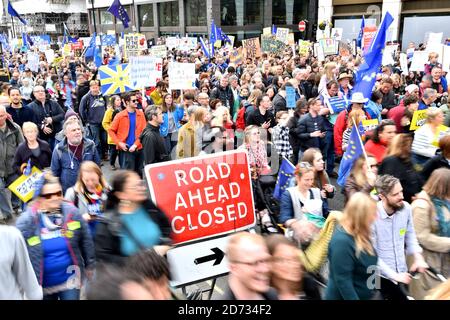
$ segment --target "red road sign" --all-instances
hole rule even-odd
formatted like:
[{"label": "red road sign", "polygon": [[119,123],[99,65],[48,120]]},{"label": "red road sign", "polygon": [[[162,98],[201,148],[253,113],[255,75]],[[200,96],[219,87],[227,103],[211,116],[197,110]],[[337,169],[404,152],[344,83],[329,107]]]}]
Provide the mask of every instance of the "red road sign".
[{"label": "red road sign", "polygon": [[302,21],[299,22],[298,27],[300,32],[304,32],[306,28],[306,22],[302,20]]},{"label": "red road sign", "polygon": [[167,214],[171,223],[173,241],[177,244],[247,229],[255,225],[256,221],[255,216],[250,172],[247,153],[241,149],[218,154],[214,154],[150,165],[145,166],[145,172],[151,196],[156,205]]}]

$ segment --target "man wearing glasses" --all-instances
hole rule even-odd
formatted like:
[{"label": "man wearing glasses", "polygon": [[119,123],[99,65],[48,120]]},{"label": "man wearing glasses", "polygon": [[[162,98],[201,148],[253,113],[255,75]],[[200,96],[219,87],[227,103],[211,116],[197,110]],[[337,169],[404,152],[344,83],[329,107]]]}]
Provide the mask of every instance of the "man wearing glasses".
[{"label": "man wearing glasses", "polygon": [[60,105],[57,102],[47,99],[45,90],[43,86],[34,86],[33,93],[36,99],[36,100],[29,104],[29,106],[33,111],[34,116],[32,121],[39,126],[39,138],[48,142],[53,151],[55,144],[55,136],[62,128],[64,117],[64,112]]},{"label": "man wearing glasses", "polygon": [[138,101],[135,93],[131,92],[124,95],[123,99],[126,109],[118,113],[115,117],[108,132],[111,138],[120,152],[119,155],[121,157],[122,169],[127,169],[135,171],[141,176],[143,163],[142,148],[140,137],[146,125],[145,117],[143,111],[137,109],[137,105]]},{"label": "man wearing glasses", "polygon": [[278,300],[275,290],[270,287],[270,261],[271,257],[264,239],[261,235],[245,232],[239,232],[230,237],[226,253],[228,260],[230,272],[228,279],[228,289],[219,300]]}]

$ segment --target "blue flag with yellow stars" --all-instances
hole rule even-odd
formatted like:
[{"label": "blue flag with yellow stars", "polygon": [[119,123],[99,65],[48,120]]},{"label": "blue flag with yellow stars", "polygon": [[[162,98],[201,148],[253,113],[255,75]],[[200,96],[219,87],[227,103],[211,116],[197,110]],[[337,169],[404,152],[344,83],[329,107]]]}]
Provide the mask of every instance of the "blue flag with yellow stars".
[{"label": "blue flag with yellow stars", "polygon": [[359,129],[354,123],[352,130],[351,135],[350,133],[349,143],[345,152],[342,158],[339,169],[338,176],[339,176],[337,182],[340,186],[344,186],[347,178],[351,171],[354,163],[363,153],[363,144],[358,133]]},{"label": "blue flag with yellow stars", "polygon": [[130,19],[126,11],[122,5],[119,0],[114,0],[114,1],[108,9],[107,11],[111,13],[113,15],[118,19],[122,21],[124,28],[128,28],[129,26]]},{"label": "blue flag with yellow stars", "polygon": [[276,185],[274,191],[273,195],[276,199],[280,200],[282,195],[286,189],[287,188],[289,187],[289,183],[290,179],[294,174],[295,170],[295,167],[290,161],[283,157],[278,176]]}]

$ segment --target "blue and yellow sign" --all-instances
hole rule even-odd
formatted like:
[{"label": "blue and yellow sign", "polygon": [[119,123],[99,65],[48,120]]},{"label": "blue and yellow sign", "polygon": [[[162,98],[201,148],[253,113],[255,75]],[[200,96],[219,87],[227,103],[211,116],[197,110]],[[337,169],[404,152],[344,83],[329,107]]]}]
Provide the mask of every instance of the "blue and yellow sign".
[{"label": "blue and yellow sign", "polygon": [[100,66],[98,75],[99,74],[101,85],[101,91],[103,95],[111,95],[136,90],[131,86],[130,79],[130,69],[129,64],[120,64],[113,66]]}]

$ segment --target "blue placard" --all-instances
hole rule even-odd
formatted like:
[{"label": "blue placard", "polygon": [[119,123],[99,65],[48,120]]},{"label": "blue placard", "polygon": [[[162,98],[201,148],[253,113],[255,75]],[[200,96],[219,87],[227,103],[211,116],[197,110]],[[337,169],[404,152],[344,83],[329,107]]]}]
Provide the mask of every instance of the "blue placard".
[{"label": "blue placard", "polygon": [[116,39],[115,35],[110,35],[106,34],[108,35],[102,35],[101,38],[101,42],[103,46],[115,46],[116,44]]},{"label": "blue placard", "polygon": [[291,109],[295,108],[296,101],[295,96],[295,90],[293,87],[287,86],[286,89],[286,104],[287,108]]},{"label": "blue placard", "polygon": [[346,100],[342,97],[335,96],[337,97],[330,97],[328,100],[328,106],[332,112],[333,114],[337,114],[346,109],[347,105],[347,104]]}]

